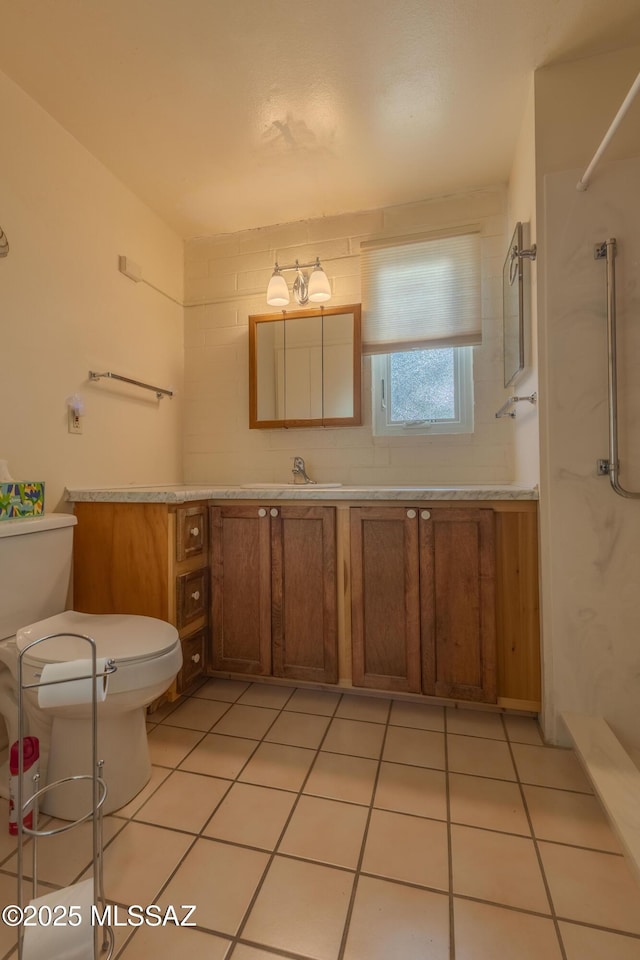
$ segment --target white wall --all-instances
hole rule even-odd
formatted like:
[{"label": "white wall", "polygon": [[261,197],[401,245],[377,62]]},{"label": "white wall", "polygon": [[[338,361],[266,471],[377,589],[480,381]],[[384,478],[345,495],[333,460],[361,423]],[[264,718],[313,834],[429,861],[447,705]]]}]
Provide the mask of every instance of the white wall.
[{"label": "white wall", "polygon": [[[46,481],[46,510],[57,509],[65,485],[104,485],[181,480],[181,398],[157,402],[154,395],[106,381],[87,384],[88,369],[110,370],[160,385],[181,388],[183,357],[183,310],[142,283],[136,285],[118,272],[118,254],[126,254],[143,267],[143,276],[180,300],[182,296],[183,242],[73,138],[6,76],[0,73],[0,224],[10,241],[9,257],[0,261],[0,319],[3,339],[0,349],[0,458],[8,460],[14,479]],[[78,391],[86,403],[82,437],[68,434],[65,398]]]},{"label": "white wall", "polygon": [[553,741],[566,739],[558,714],[565,709],[604,716],[627,747],[640,749],[640,644],[637,637],[640,621],[640,503],[616,497],[606,478],[596,477],[596,459],[608,456],[606,389],[607,378],[605,273],[603,264],[593,260],[593,245],[613,235],[619,239],[618,282],[622,366],[621,409],[623,428],[622,472],[626,483],[640,485],[640,384],[636,373],[640,359],[638,273],[640,253],[640,105],[636,102],[585,194],[574,188],[638,71],[639,47],[543,69],[536,74],[536,126],[539,354],[540,358],[541,538],[544,657],[544,731]]},{"label": "white wall", "polygon": [[[186,300],[194,305],[185,310],[185,479],[190,482],[240,483],[250,481],[280,481],[289,479],[292,456],[302,454],[313,479],[356,484],[457,483],[508,481],[513,478],[512,421],[496,421],[494,414],[502,402],[501,273],[505,247],[505,188],[496,188],[362,213],[288,224],[186,242]],[[445,437],[373,438],[371,429],[370,362],[364,361],[363,393],[364,423],[363,427],[274,430],[248,430],[248,315],[269,313],[265,293],[276,256],[280,263],[305,262],[320,256],[333,288],[332,306],[361,301],[359,251],[361,241],[375,235],[397,236],[421,230],[434,230],[477,222],[482,224],[483,291],[483,346],[474,350],[475,434]]]}]

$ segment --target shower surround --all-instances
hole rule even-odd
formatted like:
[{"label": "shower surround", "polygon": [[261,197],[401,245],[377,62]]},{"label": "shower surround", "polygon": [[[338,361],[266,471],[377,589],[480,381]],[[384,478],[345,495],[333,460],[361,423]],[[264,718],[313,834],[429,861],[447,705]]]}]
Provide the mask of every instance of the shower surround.
[{"label": "shower surround", "polygon": [[640,502],[616,496],[606,477],[597,476],[596,462],[608,454],[606,299],[605,262],[594,260],[594,246],[614,236],[617,240],[617,294],[621,481],[626,488],[640,490],[640,180],[640,158],[601,164],[586,193],[575,190],[582,169],[550,174],[544,180],[544,234],[537,238],[545,266],[538,301],[543,304],[540,320],[541,422],[541,527],[544,642],[544,726],[548,738],[567,742],[558,714],[568,711],[604,717],[630,753],[640,754]]}]

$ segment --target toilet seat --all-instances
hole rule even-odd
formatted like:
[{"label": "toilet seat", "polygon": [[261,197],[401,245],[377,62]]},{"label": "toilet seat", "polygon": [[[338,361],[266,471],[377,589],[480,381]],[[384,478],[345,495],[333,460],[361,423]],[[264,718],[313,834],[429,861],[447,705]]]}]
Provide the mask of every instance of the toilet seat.
[{"label": "toilet seat", "polygon": [[[54,634],[74,633],[90,637],[96,642],[96,657],[108,657],[115,660],[117,664],[131,666],[147,663],[173,651],[179,642],[177,630],[168,622],[145,616],[110,614],[106,615],[79,613],[75,611],[67,611],[20,628],[16,635],[16,643],[19,654],[32,642]],[[24,661],[35,665],[79,659],[86,659],[90,654],[86,641],[70,636],[62,636],[34,647],[25,654]]]}]

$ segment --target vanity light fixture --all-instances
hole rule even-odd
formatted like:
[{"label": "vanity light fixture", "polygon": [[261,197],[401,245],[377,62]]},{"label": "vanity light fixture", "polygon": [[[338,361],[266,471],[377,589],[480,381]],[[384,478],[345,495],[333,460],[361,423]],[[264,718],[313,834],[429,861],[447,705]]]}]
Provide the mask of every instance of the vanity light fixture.
[{"label": "vanity light fixture", "polygon": [[[330,284],[326,274],[321,266],[319,258],[309,263],[300,264],[297,259],[293,265],[280,266],[276,261],[273,274],[270,280],[267,291],[267,303],[272,306],[285,307],[291,299],[285,278],[281,275],[283,271],[296,270],[296,276],[292,287],[294,296],[299,305],[303,305],[310,301],[316,303],[323,303],[328,301],[331,296]],[[314,267],[310,277],[304,270],[309,267]]]}]

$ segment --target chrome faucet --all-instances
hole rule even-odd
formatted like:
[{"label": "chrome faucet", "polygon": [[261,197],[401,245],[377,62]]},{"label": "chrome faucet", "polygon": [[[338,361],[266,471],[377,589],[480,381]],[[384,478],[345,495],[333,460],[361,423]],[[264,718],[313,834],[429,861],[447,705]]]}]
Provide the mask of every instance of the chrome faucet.
[{"label": "chrome faucet", "polygon": [[293,483],[304,484],[315,484],[316,482],[309,477],[306,472],[305,463],[303,458],[299,456],[295,456],[293,459],[293,467],[292,472],[294,479]]}]

